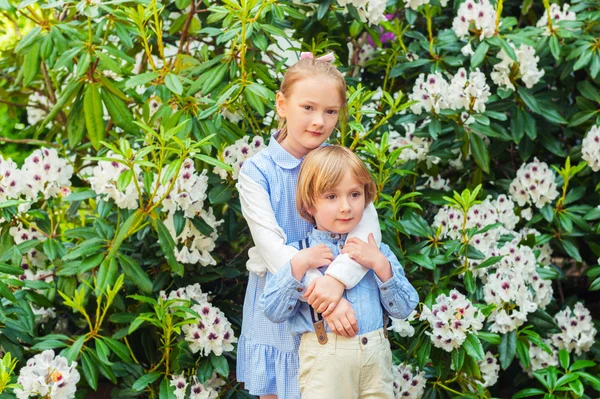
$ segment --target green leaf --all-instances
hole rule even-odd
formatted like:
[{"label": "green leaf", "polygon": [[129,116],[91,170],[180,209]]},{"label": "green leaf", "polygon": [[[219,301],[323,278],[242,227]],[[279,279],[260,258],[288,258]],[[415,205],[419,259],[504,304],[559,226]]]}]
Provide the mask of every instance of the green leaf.
[{"label": "green leaf", "polygon": [[222,184],[218,184],[209,191],[208,197],[211,204],[215,205],[225,203],[231,199],[233,193],[231,189],[228,185]]},{"label": "green leaf", "polygon": [[546,392],[537,388],[527,388],[520,391],[516,394],[512,396],[512,399],[517,399],[534,396],[540,395],[544,395],[545,393]]},{"label": "green leaf", "polygon": [[480,339],[492,344],[496,345],[500,344],[502,340],[501,336],[495,333],[485,332],[480,331],[476,334]]},{"label": "green leaf", "polygon": [[11,274],[9,275],[19,276],[23,274],[23,270],[21,267],[9,265],[5,263],[0,262],[0,273]]},{"label": "green leaf", "polygon": [[211,363],[215,370],[218,374],[225,378],[228,378],[229,374],[229,365],[226,358],[223,356],[217,356],[213,353],[210,354],[210,359]]},{"label": "green leaf", "polygon": [[85,335],[81,335],[72,345],[72,346],[67,349],[63,351],[63,356],[69,360],[69,362],[72,362],[76,360],[79,354],[80,353],[86,337]]},{"label": "green leaf", "polygon": [[537,329],[539,331],[547,333],[557,333],[561,332],[553,317],[544,311],[538,308],[535,312],[529,313],[528,318],[528,322],[534,325]]},{"label": "green leaf", "polygon": [[467,354],[477,361],[482,361],[484,357],[484,353],[483,348],[479,339],[476,335],[472,334],[468,334],[468,335],[462,346],[465,350]]},{"label": "green leaf", "polygon": [[158,78],[160,73],[156,72],[149,72],[137,75],[136,75],[127,80],[126,85],[125,84],[126,89],[130,89],[134,88],[138,86],[142,86]]},{"label": "green leaf", "polygon": [[123,254],[119,254],[119,263],[125,274],[142,292],[148,293],[152,293],[153,284],[152,281],[148,275],[133,258]]},{"label": "green leaf", "polygon": [[521,98],[529,108],[530,109],[534,112],[539,114],[540,112],[539,107],[537,101],[534,96],[530,94],[530,93],[527,89],[520,87],[518,87],[517,91],[519,95]]},{"label": "green leaf", "polygon": [[505,52],[513,61],[518,62],[518,59],[515,51],[513,48],[505,39],[499,38],[500,42],[502,48]]},{"label": "green leaf", "polygon": [[560,56],[560,52],[561,52],[559,41],[557,36],[553,34],[550,38],[550,49],[553,56],[556,60],[558,60]]},{"label": "green leaf", "polygon": [[90,356],[85,352],[83,352],[81,357],[83,374],[89,386],[95,391],[97,391],[98,385],[98,371],[93,361]]},{"label": "green leaf", "polygon": [[566,350],[562,349],[559,352],[559,359],[561,367],[566,370],[569,368],[570,362],[570,358],[569,354]]},{"label": "green leaf", "polygon": [[552,206],[550,204],[546,204],[543,208],[540,209],[540,212],[544,218],[547,222],[552,222],[554,215]]},{"label": "green leaf", "polygon": [[431,348],[431,340],[427,338],[421,341],[421,345],[417,351],[417,363],[419,367],[419,369],[423,369],[430,358]]},{"label": "green leaf", "polygon": [[483,262],[474,268],[477,269],[484,268],[495,264],[501,260],[504,256],[505,255],[500,255],[502,256],[493,256],[487,259]]},{"label": "green leaf", "polygon": [[489,166],[490,160],[487,148],[481,137],[476,134],[472,133],[468,135],[472,153],[474,157],[475,161],[478,165],[485,173],[489,173]]},{"label": "green leaf", "polygon": [[586,98],[597,103],[600,103],[600,91],[590,82],[586,80],[578,82],[577,87],[578,91]]},{"label": "green leaf", "polygon": [[421,253],[417,253],[419,254],[415,254],[408,256],[408,260],[409,260],[425,268],[430,270],[434,270],[436,266],[433,262],[428,256]]},{"label": "green leaf", "polygon": [[114,363],[110,362],[108,358],[110,354],[110,350],[106,344],[100,338],[96,338],[95,341],[96,347],[96,351],[97,355],[100,360],[100,361],[109,366],[112,366],[113,364]]},{"label": "green leaf", "polygon": [[116,340],[109,337],[104,337],[102,338],[107,345],[112,351],[114,353],[122,360],[127,363],[132,362],[127,346]]},{"label": "green leaf", "polygon": [[579,376],[575,374],[566,374],[559,378],[556,382],[556,388],[560,387],[564,385],[579,379]]},{"label": "green leaf", "polygon": [[571,371],[576,371],[581,369],[591,367],[593,367],[597,364],[593,361],[587,360],[578,360],[572,364],[570,368]]},{"label": "green leaf", "polygon": [[489,44],[488,46],[487,42],[483,41],[479,45],[471,58],[471,69],[473,69],[480,65],[483,61],[489,49]]},{"label": "green leaf", "polygon": [[175,392],[174,394],[175,388],[175,387],[170,385],[170,381],[169,378],[164,378],[160,385],[159,399],[176,399]]},{"label": "green leaf", "polygon": [[158,235],[159,243],[168,262],[174,272],[179,275],[183,277],[184,268],[177,261],[175,257],[174,252],[175,243],[169,232],[166,227],[160,219],[156,219],[154,222]]},{"label": "green leaf", "polygon": [[40,43],[38,42],[31,46],[30,50],[26,53],[24,57],[22,66],[23,70],[23,86],[26,87],[34,80],[39,72],[41,62],[40,53]]},{"label": "green leaf", "polygon": [[178,76],[174,74],[170,73],[165,76],[165,84],[170,91],[178,95],[181,95],[183,91],[183,87],[181,82]]},{"label": "green leaf", "polygon": [[88,137],[96,150],[100,149],[100,142],[104,140],[105,133],[103,115],[103,108],[99,88],[95,83],[87,85],[84,96],[84,113]]},{"label": "green leaf", "polygon": [[573,258],[578,262],[582,262],[582,259],[578,249],[577,246],[570,241],[566,239],[560,241],[566,253]]},{"label": "green leaf", "polygon": [[530,366],[529,346],[527,342],[520,339],[518,339],[517,342],[517,348],[516,353],[518,358],[527,370]]},{"label": "green leaf", "polygon": [[591,48],[588,49],[582,53],[578,60],[577,60],[573,66],[573,71],[576,71],[585,67],[590,61],[592,59],[593,53]]},{"label": "green leaf", "polygon": [[162,374],[159,372],[152,372],[148,374],[146,374],[136,380],[132,386],[132,389],[136,391],[141,391],[145,389],[149,384],[151,384],[157,380]]},{"label": "green leaf", "polygon": [[95,198],[97,195],[94,190],[89,189],[85,189],[80,191],[74,192],[70,194],[66,197],[62,199],[62,201],[67,202],[81,201],[92,198]]},{"label": "green leaf", "polygon": [[513,360],[516,352],[516,330],[514,330],[508,333],[507,333],[502,336],[502,340],[498,348],[499,352],[499,357],[501,366],[504,371],[509,367]]},{"label": "green leaf", "polygon": [[213,374],[214,368],[209,358],[203,358],[197,370],[197,376],[200,383],[203,384],[211,378]]}]

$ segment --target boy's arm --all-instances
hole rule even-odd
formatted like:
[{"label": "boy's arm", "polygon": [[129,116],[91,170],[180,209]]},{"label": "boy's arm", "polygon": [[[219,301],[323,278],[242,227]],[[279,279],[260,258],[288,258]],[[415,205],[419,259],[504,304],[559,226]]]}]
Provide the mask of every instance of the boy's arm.
[{"label": "boy's arm", "polygon": [[[391,317],[405,319],[415,309],[419,301],[418,293],[406,277],[402,267],[399,262],[396,256],[386,244],[381,244],[380,248],[381,252],[388,261],[388,267],[391,272],[391,278],[384,282],[380,277],[382,274],[375,271],[376,279],[379,286],[380,298],[383,307]],[[384,266],[383,271],[386,271]]]},{"label": "boy's arm", "polygon": [[[347,289],[352,289],[362,279],[369,269],[361,265],[357,262],[353,260],[346,254],[340,254],[332,263],[328,268],[325,274],[334,278],[344,284]],[[348,235],[347,239],[355,237],[367,242],[369,234],[373,234],[377,245],[381,244],[381,232],[377,212],[372,202],[365,209],[362,220],[358,224]]]},{"label": "boy's arm", "polygon": [[281,323],[291,318],[297,311],[300,305],[300,298],[305,287],[302,283],[293,278],[291,265],[289,261],[275,274],[268,273],[266,283],[262,294],[259,300],[259,306],[269,320],[275,323]]}]

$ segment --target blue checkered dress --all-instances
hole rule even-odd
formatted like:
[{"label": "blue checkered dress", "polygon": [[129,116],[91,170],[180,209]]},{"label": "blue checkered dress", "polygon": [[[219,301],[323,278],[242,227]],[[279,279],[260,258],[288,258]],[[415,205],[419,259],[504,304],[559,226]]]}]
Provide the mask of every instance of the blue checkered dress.
[{"label": "blue checkered dress", "polygon": [[[237,363],[237,380],[245,383],[245,388],[252,394],[256,396],[274,394],[280,399],[292,399],[301,398],[297,379],[299,366],[298,352],[299,338],[291,336],[287,323],[275,324],[269,321],[259,307],[259,299],[264,289],[266,278],[250,272],[243,310],[242,332],[238,342]],[[285,233],[289,243],[296,242],[304,237],[313,229],[312,225],[300,217],[295,206],[297,181],[302,159],[297,159],[283,149],[273,136],[268,147],[255,155],[243,164],[241,172],[263,187],[269,195],[272,208],[278,223]]]}]

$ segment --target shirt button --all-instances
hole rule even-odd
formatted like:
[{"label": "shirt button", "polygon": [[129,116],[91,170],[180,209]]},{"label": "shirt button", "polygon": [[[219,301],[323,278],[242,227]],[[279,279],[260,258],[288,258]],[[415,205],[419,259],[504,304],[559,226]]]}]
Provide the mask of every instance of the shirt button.
[{"label": "shirt button", "polygon": [[387,290],[387,287],[382,287],[383,292],[384,291]]},{"label": "shirt button", "polygon": [[392,307],[393,306],[393,302],[389,302],[389,306]]},{"label": "shirt button", "polygon": [[301,288],[297,288],[297,292],[301,292],[304,290]]},{"label": "shirt button", "polygon": [[343,245],[340,244],[339,247],[339,249],[343,249]]},{"label": "shirt button", "polygon": [[290,306],[289,305],[288,310],[292,310],[292,306]]},{"label": "shirt button", "polygon": [[362,344],[365,345],[369,342],[368,341],[367,337],[363,337],[362,340]]},{"label": "shirt button", "polygon": [[331,236],[331,238],[335,238],[335,234],[332,233]]}]

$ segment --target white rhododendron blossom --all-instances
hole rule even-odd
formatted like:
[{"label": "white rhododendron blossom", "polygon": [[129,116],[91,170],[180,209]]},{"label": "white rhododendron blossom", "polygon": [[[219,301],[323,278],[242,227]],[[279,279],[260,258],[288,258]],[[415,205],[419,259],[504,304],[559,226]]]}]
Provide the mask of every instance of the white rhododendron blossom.
[{"label": "white rhododendron blossom", "polygon": [[412,321],[414,321],[417,314],[417,310],[413,310],[406,319],[398,319],[390,317],[392,323],[387,329],[398,333],[402,337],[411,337],[414,335],[415,331],[414,327],[411,324]]},{"label": "white rhododendron blossom", "polygon": [[[550,4],[550,18],[553,24],[562,21],[576,21],[576,13],[569,11],[570,5],[567,3],[564,4],[562,10],[561,9],[560,5],[552,3],[554,4]],[[544,35],[549,37],[552,33],[548,26],[548,10],[545,10],[541,17],[538,21],[536,25],[539,28],[545,28]]]},{"label": "white rhododendron blossom", "polygon": [[460,68],[451,81],[448,90],[448,98],[447,102],[451,109],[459,110],[464,109],[471,112],[478,113],[485,112],[486,108],[485,105],[490,95],[490,88],[487,83],[485,75],[478,68],[468,74],[464,68]]},{"label": "white rhododendron blossom", "polygon": [[[582,142],[581,150],[582,154],[582,159],[586,161],[591,169],[595,172],[600,171],[600,125],[596,125],[591,128],[585,137]],[[2,194],[0,191],[0,199]]]},{"label": "white rhododendron blossom", "polygon": [[169,384],[175,388],[174,394],[177,399],[213,399],[218,398],[221,387],[226,384],[223,380],[217,377],[216,373],[213,373],[212,377],[202,385],[199,381],[196,375],[195,375],[188,381],[183,374],[177,375],[173,375]]},{"label": "white rhododendron blossom", "polygon": [[420,115],[424,110],[427,112],[433,112],[437,114],[443,109],[449,108],[448,102],[448,95],[449,85],[440,72],[436,72],[428,75],[421,73],[417,79],[413,88],[412,93],[409,94],[409,99],[418,102],[411,106],[411,111],[415,114]]},{"label": "white rhododendron blossom", "polygon": [[483,360],[478,363],[481,373],[482,378],[484,382],[480,384],[484,387],[490,387],[496,384],[499,376],[500,366],[497,360],[492,353],[488,351],[485,355]]},{"label": "white rhododendron blossom", "polygon": [[16,163],[10,159],[4,159],[0,153],[0,202],[16,199],[21,195],[21,189],[22,179],[20,175],[20,171]]},{"label": "white rhododendron blossom", "polygon": [[[406,9],[407,8],[411,8],[411,9],[416,11],[421,5],[428,4],[430,3],[430,0],[404,0]],[[447,5],[449,0],[440,0],[440,4],[443,8]]]},{"label": "white rhododendron blossom", "polygon": [[437,157],[428,156],[429,147],[431,143],[431,139],[424,137],[419,137],[414,135],[414,127],[412,124],[408,124],[406,134],[403,136],[394,131],[391,131],[388,139],[389,149],[390,152],[394,151],[399,148],[403,148],[402,149],[398,158],[398,162],[404,163],[413,160],[418,161],[427,161],[428,164],[436,164],[441,160]]},{"label": "white rhododendron blossom", "polygon": [[[51,273],[44,270],[37,270],[45,268],[46,262],[46,257],[44,253],[34,248],[23,255],[21,262],[21,266],[25,273],[19,277],[22,280],[30,280],[39,279],[41,273],[44,275]],[[46,237],[35,229],[33,225],[29,228],[25,228],[20,224],[10,227],[9,233],[13,238],[15,246],[27,241],[34,240],[45,241]]]},{"label": "white rhododendron blossom", "polygon": [[[185,325],[181,328],[185,338],[194,354],[200,351],[200,355],[207,356],[213,351],[218,357],[224,352],[233,350],[233,343],[237,342],[230,323],[222,311],[212,305],[208,300],[208,295],[203,293],[199,284],[195,284],[177,290],[171,291],[168,296],[162,290],[159,295],[165,300],[180,299],[193,302],[191,309],[200,315],[201,318],[194,323]],[[185,302],[176,302],[171,306],[186,306]]]},{"label": "white rhododendron blossom", "polygon": [[452,29],[460,39],[466,39],[470,37],[473,31],[481,41],[485,38],[494,36],[496,25],[496,12],[494,8],[488,0],[468,0],[460,5],[456,16],[453,21]]},{"label": "white rhododendron blossom", "polygon": [[530,367],[526,368],[521,362],[521,366],[527,373],[530,378],[534,378],[533,372],[552,366],[558,366],[558,351],[554,348],[550,339],[547,339],[543,341],[549,348],[551,350],[551,354],[547,352],[533,343],[529,342],[529,347]]},{"label": "white rhododendron blossom", "polygon": [[432,188],[430,189],[437,190],[450,191],[451,189],[449,184],[451,180],[442,178],[440,175],[434,176],[429,176],[425,175],[422,177],[428,177],[423,186],[416,187],[417,189],[428,188]]},{"label": "white rhododendron blossom", "polygon": [[20,369],[19,376],[17,382],[23,387],[14,389],[14,393],[18,399],[36,398],[67,399],[75,398],[76,386],[80,379],[80,375],[76,368],[78,363],[73,361],[69,367],[68,360],[64,357],[55,355],[53,350],[47,350],[39,354],[28,360],[26,366]]},{"label": "white rhododendron blossom", "polygon": [[513,200],[517,202],[521,207],[533,204],[539,209],[550,203],[559,196],[556,184],[556,179],[554,174],[545,162],[541,162],[535,157],[533,162],[521,165],[514,180],[511,182],[509,191]]},{"label": "white rhododendron blossom", "polygon": [[367,22],[376,25],[387,20],[385,16],[386,0],[337,0],[339,5],[345,7],[349,4],[353,5],[357,10],[362,22]]},{"label": "white rhododendron blossom", "polygon": [[[546,266],[550,265],[553,251],[549,243],[545,243],[541,245],[537,245],[532,249],[541,251],[540,252],[537,258],[537,262],[542,265]],[[527,236],[531,234],[537,237],[541,235],[539,231],[533,228],[529,228],[525,227],[517,235],[516,233],[515,239],[519,241],[527,238]]]},{"label": "white rhododendron blossom", "polygon": [[30,305],[32,312],[35,317],[35,324],[42,324],[46,323],[57,316],[53,308],[47,308],[39,307],[32,303]]},{"label": "white rhododendron blossom", "polygon": [[[92,189],[106,200],[112,199],[119,208],[124,209],[137,209],[139,196],[133,179],[137,179],[139,188],[143,187],[143,182],[141,178],[141,168],[135,164],[133,174],[130,168],[116,160],[123,160],[122,156],[115,154],[110,150],[105,157],[116,159],[112,161],[99,161],[97,166],[93,168],[93,174],[88,179]],[[117,183],[120,176],[124,173],[132,173],[127,186],[123,191],[119,189]]]},{"label": "white rhododendron blossom", "polygon": [[572,309],[569,307],[557,313],[555,319],[558,325],[562,329],[561,333],[553,334],[551,338],[555,346],[559,349],[566,349],[569,353],[574,351],[578,355],[590,350],[595,341],[594,339],[597,331],[594,326],[590,311],[579,302]]},{"label": "white rhododendron blossom", "polygon": [[28,104],[26,108],[27,114],[27,121],[29,125],[34,125],[43,120],[44,120],[48,113],[47,109],[48,111],[53,105],[49,98],[39,93],[41,91],[35,91],[30,95],[28,100]]},{"label": "white rhododendron blossom", "polygon": [[501,61],[494,65],[494,70],[491,74],[492,81],[502,88],[516,90],[514,83],[519,77],[528,88],[532,88],[544,75],[544,70],[538,68],[539,57],[535,53],[534,47],[522,44],[518,49],[509,41],[509,45],[514,49],[517,56],[518,69],[515,65],[515,62],[502,48],[497,56]]},{"label": "white rhododendron blossom", "polygon": [[[255,136],[250,140],[250,136],[245,136],[238,140],[233,144],[225,148],[222,154],[223,158],[223,162],[227,164],[233,168],[232,177],[235,181],[237,178],[240,170],[244,162],[265,147],[264,139],[260,136]],[[216,166],[213,171],[220,176],[223,180],[227,179],[228,175],[227,171]]]},{"label": "white rhododendron blossom", "polygon": [[205,235],[198,230],[191,219],[185,219],[184,227],[178,236],[175,230],[173,214],[169,214],[165,220],[164,223],[174,240],[176,245],[174,252],[177,260],[182,263],[193,264],[199,263],[203,266],[212,265],[217,265],[211,254],[215,247],[215,242],[217,238],[216,229],[224,220],[217,221],[213,213],[213,209],[209,207],[208,211],[202,209],[198,212],[196,217],[200,218],[213,230],[209,235]]},{"label": "white rhododendron blossom", "polygon": [[40,193],[46,198],[52,198],[60,195],[65,196],[70,193],[71,179],[73,172],[73,167],[66,159],[60,158],[56,149],[43,148],[36,150],[25,159],[20,175],[23,180],[22,190],[24,195],[29,199],[36,201]]},{"label": "white rhododendron blossom", "polygon": [[432,330],[426,332],[435,346],[449,352],[460,347],[463,343],[469,333],[475,333],[483,327],[484,315],[462,294],[456,290],[452,290],[448,295],[442,294],[436,298],[436,303],[432,306],[431,310],[425,305],[421,314],[420,320],[427,320]]},{"label": "white rhododendron blossom", "polygon": [[398,399],[419,399],[423,396],[427,380],[426,380],[424,371],[419,372],[418,369],[413,370],[412,366],[401,364],[397,366],[392,366],[393,382],[394,397]]},{"label": "white rhododendron blossom", "polygon": [[[203,204],[207,196],[206,191],[208,187],[208,178],[204,169],[200,174],[196,173],[193,160],[188,158],[183,162],[178,175],[170,192],[167,195],[167,191],[170,187],[172,182],[159,183],[155,178],[152,188],[159,184],[157,194],[154,198],[155,202],[160,200],[166,194],[166,196],[162,203],[163,210],[169,213],[173,213],[179,210],[183,211],[186,218],[191,218],[195,217],[197,213],[202,211]],[[160,181],[162,182],[162,176]]]}]

